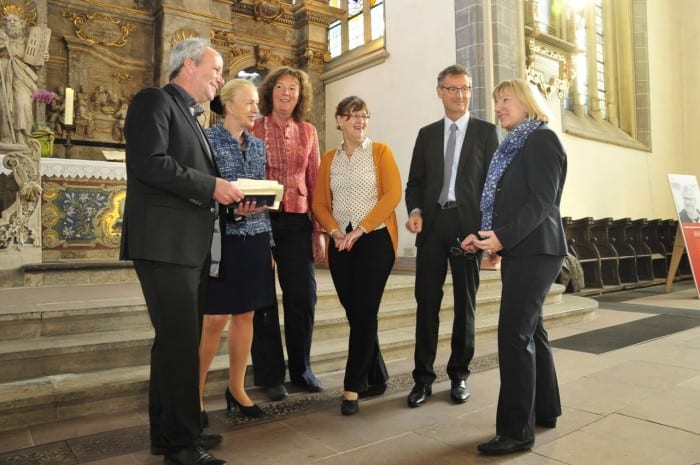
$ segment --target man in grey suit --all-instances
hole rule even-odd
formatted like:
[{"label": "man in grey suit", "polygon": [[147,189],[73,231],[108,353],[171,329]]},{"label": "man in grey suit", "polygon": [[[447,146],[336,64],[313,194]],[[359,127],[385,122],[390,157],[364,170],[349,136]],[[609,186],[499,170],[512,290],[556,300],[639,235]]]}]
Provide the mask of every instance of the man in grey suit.
[{"label": "man in grey suit", "polygon": [[226,465],[225,461],[213,457],[205,451],[219,444],[223,438],[219,435],[202,435],[198,386],[198,347],[201,329],[201,317],[209,268],[213,231],[219,204],[227,205],[240,200],[243,194],[228,181],[220,178],[211,150],[195,117],[195,111],[200,103],[211,101],[222,84],[223,61],[220,55],[204,39],[188,39],[174,45],[169,59],[168,84],[161,88],[146,88],[137,93],[129,107],[125,122],[127,187],[120,259],[133,260],[155,332],[152,349],[149,394],[149,409],[151,453],[165,455],[165,463],[173,465]]},{"label": "man in grey suit", "polygon": [[452,65],[440,72],[437,79],[437,95],[442,101],[445,113],[443,118],[420,129],[414,147],[405,197],[409,217],[405,226],[410,232],[417,233],[416,244],[417,248],[415,294],[417,303],[416,336],[413,376],[415,383],[407,399],[409,407],[417,407],[423,404],[432,393],[432,384],[436,377],[433,367],[437,349],[439,325],[439,315],[448,261],[452,274],[454,301],[454,318],[451,342],[451,354],[447,366],[447,372],[451,380],[450,398],[456,403],[465,403],[469,396],[466,381],[469,374],[469,365],[474,353],[475,325],[475,303],[479,280],[479,269],[481,254],[465,253],[460,248],[460,243],[468,234],[478,232],[481,216],[479,204],[485,179],[492,156],[498,145],[496,128],[493,124],[471,117],[468,111],[471,94],[471,78],[464,66]]}]

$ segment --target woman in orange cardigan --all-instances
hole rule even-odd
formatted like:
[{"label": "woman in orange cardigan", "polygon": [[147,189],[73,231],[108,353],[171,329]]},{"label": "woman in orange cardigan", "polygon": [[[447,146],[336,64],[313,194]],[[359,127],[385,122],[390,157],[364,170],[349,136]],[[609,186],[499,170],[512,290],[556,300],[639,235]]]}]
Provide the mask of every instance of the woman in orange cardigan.
[{"label": "woman in orange cardigan", "polygon": [[399,171],[391,151],[386,144],[371,141],[365,136],[370,115],[366,103],[358,97],[352,96],[344,99],[338,104],[335,116],[338,128],[342,131],[343,141],[337,148],[324,154],[321,160],[312,208],[315,217],[332,238],[328,253],[328,262],[333,281],[350,326],[349,344],[341,409],[342,415],[352,415],[359,411],[358,398],[381,394],[385,391],[388,374],[379,348],[377,315],[385,285],[396,258],[398,231],[395,209],[401,199],[402,187]]}]

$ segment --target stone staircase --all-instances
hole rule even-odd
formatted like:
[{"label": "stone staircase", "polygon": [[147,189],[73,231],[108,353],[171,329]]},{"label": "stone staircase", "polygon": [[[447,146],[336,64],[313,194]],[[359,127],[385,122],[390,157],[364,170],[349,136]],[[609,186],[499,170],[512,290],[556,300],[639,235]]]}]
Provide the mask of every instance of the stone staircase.
[{"label": "stone staircase", "polygon": [[[25,270],[25,286],[0,289],[0,431],[98,413],[121,412],[143,408],[146,404],[152,331],[141,292],[132,269],[121,265],[82,267],[41,266]],[[341,370],[345,367],[348,326],[327,270],[318,269],[318,299],[311,364],[317,374]],[[413,294],[414,276],[396,272],[388,280],[380,312],[380,339],[385,359],[394,360],[413,357],[415,304]],[[563,293],[564,287],[554,284],[548,297],[544,313],[549,327],[593,318],[598,303],[590,299]],[[500,298],[500,279],[497,271],[482,271],[477,308],[477,339],[495,336]],[[224,342],[220,353],[215,359],[208,380],[207,391],[217,393],[223,391],[226,383],[228,358]],[[452,301],[450,281],[445,286],[439,343],[441,348],[449,347]]]}]

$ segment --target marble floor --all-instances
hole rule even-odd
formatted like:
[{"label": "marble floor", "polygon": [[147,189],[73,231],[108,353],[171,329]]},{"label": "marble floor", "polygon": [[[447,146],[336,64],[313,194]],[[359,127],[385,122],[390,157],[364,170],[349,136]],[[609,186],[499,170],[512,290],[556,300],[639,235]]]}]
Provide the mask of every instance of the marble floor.
[{"label": "marble floor", "polygon": [[[212,413],[211,431],[223,433],[225,443],[211,453],[233,464],[279,465],[314,464],[352,465],[487,464],[521,464],[622,465],[631,464],[700,465],[700,302],[692,282],[677,283],[668,295],[660,286],[601,296],[596,319],[550,330],[550,340],[666,314],[698,319],[696,327],[598,354],[578,350],[554,348],[564,412],[555,430],[537,430],[536,443],[532,451],[497,458],[480,456],[475,445],[493,437],[499,380],[495,362],[496,345],[493,339],[477,340],[477,366],[468,381],[472,396],[466,404],[456,406],[449,401],[449,381],[440,376],[426,405],[416,409],[406,408],[412,364],[410,360],[396,361],[388,365],[392,378],[387,395],[361,402],[359,414],[349,417],[340,416],[341,372],[322,376],[327,392],[313,395],[294,392],[285,403],[265,403],[261,392],[252,391],[251,396],[263,405],[267,415],[261,420],[251,421],[227,417],[222,398],[209,398],[207,407]],[[145,411],[118,415],[98,416],[0,433],[0,465],[62,465],[79,464],[102,465],[162,464],[163,458],[148,454]],[[447,354],[440,352],[436,366],[444,367]]]}]

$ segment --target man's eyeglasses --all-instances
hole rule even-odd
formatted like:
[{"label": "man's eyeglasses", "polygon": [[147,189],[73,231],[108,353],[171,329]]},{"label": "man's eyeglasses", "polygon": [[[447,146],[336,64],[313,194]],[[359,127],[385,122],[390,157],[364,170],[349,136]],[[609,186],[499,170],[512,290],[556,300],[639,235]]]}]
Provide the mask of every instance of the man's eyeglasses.
[{"label": "man's eyeglasses", "polygon": [[460,87],[448,86],[439,86],[443,89],[446,90],[449,95],[455,95],[459,92],[465,94],[469,92],[469,90],[473,87],[469,86]]},{"label": "man's eyeglasses", "polygon": [[369,114],[344,114],[341,116],[344,116],[349,119],[361,120],[365,121],[371,118]]},{"label": "man's eyeglasses", "polygon": [[475,257],[476,253],[474,252],[466,251],[464,250],[460,247],[456,246],[452,246],[451,248],[450,246],[450,255],[458,257],[473,258]]}]

